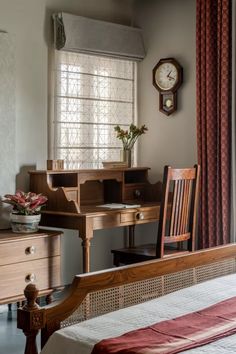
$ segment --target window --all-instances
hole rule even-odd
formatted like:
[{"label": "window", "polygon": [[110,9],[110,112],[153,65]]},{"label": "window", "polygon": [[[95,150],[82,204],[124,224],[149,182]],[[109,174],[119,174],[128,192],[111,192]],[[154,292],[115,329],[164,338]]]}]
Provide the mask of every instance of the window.
[{"label": "window", "polygon": [[67,169],[88,168],[98,168],[102,167],[102,161],[109,160],[114,161],[120,160],[120,152],[121,144],[117,137],[113,127],[118,124],[124,129],[135,121],[135,89],[136,85],[135,78],[136,63],[132,61],[63,51],[56,51],[55,87],[54,104],[53,135],[53,143],[54,157],[58,159],[63,159]]}]

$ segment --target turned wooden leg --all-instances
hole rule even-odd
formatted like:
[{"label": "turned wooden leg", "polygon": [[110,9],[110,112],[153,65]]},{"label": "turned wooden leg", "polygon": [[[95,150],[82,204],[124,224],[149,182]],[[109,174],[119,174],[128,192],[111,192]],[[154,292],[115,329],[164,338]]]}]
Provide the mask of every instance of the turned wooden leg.
[{"label": "turned wooden leg", "polygon": [[26,337],[26,341],[25,352],[23,353],[28,354],[38,354],[37,346],[36,341],[36,337],[39,331],[37,330],[33,330],[35,331],[23,331]]},{"label": "turned wooden leg", "polygon": [[90,242],[93,237],[93,219],[85,216],[83,220],[83,224],[82,228],[79,233],[79,237],[83,238],[82,239],[83,259],[83,272],[86,273],[90,271]]},{"label": "turned wooden leg", "polygon": [[90,239],[86,239],[82,241],[83,253],[83,272],[86,273],[90,271]]}]

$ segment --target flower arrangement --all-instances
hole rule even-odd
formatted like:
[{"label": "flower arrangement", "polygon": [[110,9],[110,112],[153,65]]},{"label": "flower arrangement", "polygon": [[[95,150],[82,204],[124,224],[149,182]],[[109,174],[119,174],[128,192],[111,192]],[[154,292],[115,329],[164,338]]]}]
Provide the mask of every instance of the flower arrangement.
[{"label": "flower arrangement", "polygon": [[13,206],[13,210],[11,211],[15,214],[22,215],[38,215],[40,212],[41,207],[46,204],[47,198],[47,197],[40,194],[38,194],[30,192],[26,193],[22,191],[18,190],[15,195],[7,194],[3,197],[7,198],[1,201],[8,204],[9,204]]},{"label": "flower arrangement", "polygon": [[144,125],[143,125],[139,128],[132,123],[131,125],[130,125],[128,130],[125,130],[121,129],[119,125],[115,126],[114,129],[117,133],[117,138],[121,140],[123,145],[123,149],[125,150],[129,150],[132,149],[139,136],[146,133],[145,132],[149,129]]}]

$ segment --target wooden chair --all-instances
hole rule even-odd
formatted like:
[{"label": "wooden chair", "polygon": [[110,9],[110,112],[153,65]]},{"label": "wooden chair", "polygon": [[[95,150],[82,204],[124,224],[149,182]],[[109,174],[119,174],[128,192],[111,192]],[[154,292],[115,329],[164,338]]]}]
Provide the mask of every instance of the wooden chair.
[{"label": "wooden chair", "polygon": [[129,264],[157,258],[161,258],[167,256],[175,256],[180,253],[195,251],[196,216],[198,201],[200,166],[196,165],[192,168],[178,169],[174,169],[169,166],[164,166],[163,187],[158,230],[157,240],[156,244],[149,244],[115,250],[110,251],[114,254],[114,265],[118,266],[121,264]]}]

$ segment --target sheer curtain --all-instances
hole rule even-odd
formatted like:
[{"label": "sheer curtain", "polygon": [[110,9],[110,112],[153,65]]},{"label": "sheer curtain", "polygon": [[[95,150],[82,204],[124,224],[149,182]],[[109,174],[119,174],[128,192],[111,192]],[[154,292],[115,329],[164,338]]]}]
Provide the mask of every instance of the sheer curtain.
[{"label": "sheer curtain", "polygon": [[136,120],[135,108],[136,100],[136,63],[130,60],[119,59],[72,52],[60,51],[56,51],[54,79],[55,84],[54,93],[54,116],[52,122],[53,142],[53,156],[59,159],[63,159],[65,163],[65,167],[69,169],[86,168],[98,168],[102,167],[102,161],[120,161],[120,155],[121,143],[116,137],[114,127],[118,124],[125,129]]}]

